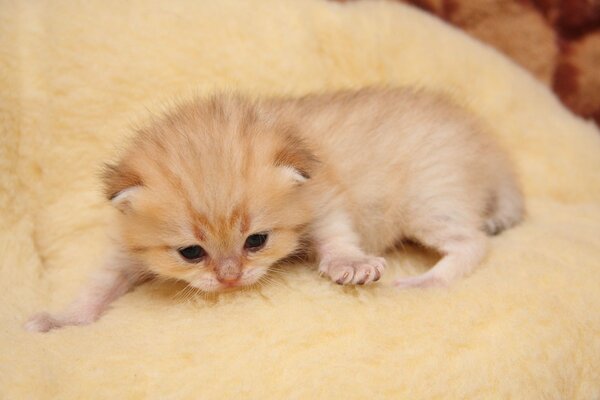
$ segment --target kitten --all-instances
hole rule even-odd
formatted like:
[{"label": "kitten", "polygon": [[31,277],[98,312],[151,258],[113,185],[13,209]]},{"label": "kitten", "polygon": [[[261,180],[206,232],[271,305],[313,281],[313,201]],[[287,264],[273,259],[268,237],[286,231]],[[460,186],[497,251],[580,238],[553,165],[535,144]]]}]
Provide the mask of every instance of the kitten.
[{"label": "kitten", "polygon": [[32,331],[45,331],[63,326],[86,324],[96,320],[110,303],[149,275],[174,278],[207,292],[256,284],[274,264],[310,242],[319,259],[319,272],[341,285],[363,285],[380,280],[386,263],[379,255],[406,237],[439,251],[444,257],[430,270],[422,275],[394,281],[399,288],[446,285],[472,271],[484,258],[488,244],[487,234],[494,234],[522,220],[523,200],[508,160],[473,116],[438,94],[407,88],[403,89],[367,89],[293,98],[248,99],[237,95],[218,95],[185,103],[141,131],[117,164],[108,166],[104,175],[105,193],[117,210],[114,247],[103,268],[66,312],[54,316],[44,313],[33,317],[25,326]]}]

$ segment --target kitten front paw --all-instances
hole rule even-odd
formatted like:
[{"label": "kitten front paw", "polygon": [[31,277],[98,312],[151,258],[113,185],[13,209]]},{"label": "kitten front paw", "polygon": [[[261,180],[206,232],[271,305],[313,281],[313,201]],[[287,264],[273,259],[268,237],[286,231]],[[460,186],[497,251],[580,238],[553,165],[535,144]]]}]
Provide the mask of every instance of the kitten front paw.
[{"label": "kitten front paw", "polygon": [[373,282],[378,281],[381,277],[385,268],[385,258],[370,256],[348,257],[336,257],[320,263],[319,270],[320,272],[330,277],[332,281],[342,285],[356,284],[361,285]]},{"label": "kitten front paw", "polygon": [[58,321],[49,314],[44,312],[34,315],[25,323],[24,327],[27,331],[34,332],[47,332],[54,328],[61,326]]},{"label": "kitten front paw", "polygon": [[58,317],[45,312],[33,315],[24,325],[24,327],[27,331],[34,332],[47,332],[51,330],[61,328],[67,326],[85,325],[95,321],[96,319],[94,315],[90,314],[84,314],[73,317],[64,316]]}]

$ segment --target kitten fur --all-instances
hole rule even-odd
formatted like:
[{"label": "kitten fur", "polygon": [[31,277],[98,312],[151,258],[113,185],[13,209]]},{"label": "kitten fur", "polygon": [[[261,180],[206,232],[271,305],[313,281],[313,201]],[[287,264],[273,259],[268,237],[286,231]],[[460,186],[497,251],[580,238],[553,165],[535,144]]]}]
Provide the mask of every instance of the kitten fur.
[{"label": "kitten fur", "polygon": [[[54,316],[45,313],[34,316],[25,326],[32,331],[45,331],[67,325],[82,325],[96,320],[112,301],[149,275],[179,279],[207,292],[257,283],[274,264],[310,244],[317,257],[321,274],[342,285],[367,284],[379,280],[385,268],[384,252],[404,239],[415,240],[442,253],[442,259],[427,273],[394,281],[401,288],[446,285],[471,272],[485,258],[488,242],[486,234],[494,234],[519,222],[523,216],[523,199],[508,160],[476,118],[441,95],[411,88],[389,89],[370,89],[292,98],[251,99],[235,94],[221,94],[186,102],[140,131],[118,163],[107,167],[104,177],[106,195],[118,210],[114,224],[115,237],[112,253],[99,273],[67,311]],[[199,244],[207,254],[195,263],[185,260],[177,250]],[[243,246],[249,234],[268,233],[266,244],[255,252]]]}]

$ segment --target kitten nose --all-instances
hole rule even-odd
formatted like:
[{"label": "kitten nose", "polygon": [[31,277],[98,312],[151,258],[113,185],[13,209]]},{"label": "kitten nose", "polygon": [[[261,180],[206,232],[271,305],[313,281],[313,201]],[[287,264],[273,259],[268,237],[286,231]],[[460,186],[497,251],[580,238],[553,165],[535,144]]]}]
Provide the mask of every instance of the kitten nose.
[{"label": "kitten nose", "polygon": [[219,262],[217,267],[215,271],[217,280],[222,283],[229,284],[237,282],[241,276],[241,266],[238,260],[232,258],[228,258]]}]

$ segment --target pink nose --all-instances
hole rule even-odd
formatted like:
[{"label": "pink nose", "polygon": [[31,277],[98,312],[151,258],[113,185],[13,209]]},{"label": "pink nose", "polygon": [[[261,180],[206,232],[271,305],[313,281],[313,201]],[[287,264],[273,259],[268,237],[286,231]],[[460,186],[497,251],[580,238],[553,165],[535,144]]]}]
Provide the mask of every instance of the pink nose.
[{"label": "pink nose", "polygon": [[215,271],[216,277],[218,281],[224,284],[232,285],[239,281],[242,273],[241,269],[241,265],[236,260],[232,259],[225,259],[219,263]]},{"label": "pink nose", "polygon": [[240,275],[232,276],[223,276],[217,275],[217,280],[222,283],[227,284],[233,284],[239,281]]}]

